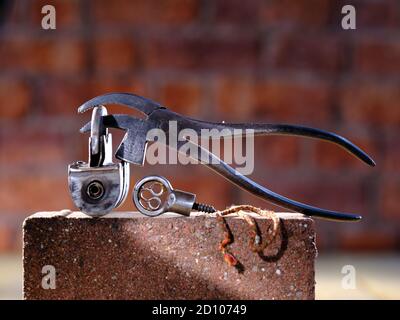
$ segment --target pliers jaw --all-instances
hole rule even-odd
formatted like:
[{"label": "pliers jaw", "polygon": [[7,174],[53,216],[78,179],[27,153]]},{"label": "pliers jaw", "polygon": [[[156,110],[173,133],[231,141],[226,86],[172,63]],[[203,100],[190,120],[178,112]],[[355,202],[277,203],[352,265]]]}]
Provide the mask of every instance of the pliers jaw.
[{"label": "pliers jaw", "polygon": [[[300,136],[327,141],[340,146],[362,161],[371,166],[375,166],[374,160],[361,149],[343,137],[333,133],[314,128],[285,124],[240,123],[210,122],[189,118],[169,110],[163,106],[149,99],[126,93],[112,93],[91,99],[79,108],[79,112],[84,112],[99,105],[116,104],[124,105],[130,108],[138,110],[146,115],[146,119],[139,119],[126,114],[112,115],[106,115],[102,117],[104,127],[120,129],[126,131],[124,138],[117,150],[116,157],[121,160],[134,164],[143,165],[146,151],[147,139],[147,132],[154,128],[168,130],[168,121],[176,121],[179,130],[189,128],[200,134],[202,129],[215,129],[222,130],[231,137],[238,129],[252,129],[255,135],[289,135]],[[223,176],[232,183],[261,198],[284,208],[312,216],[339,221],[358,221],[362,217],[358,215],[331,211],[315,207],[295,201],[273,192],[240,173],[213,154],[200,146],[198,146],[197,160]],[[91,124],[87,123],[80,131],[85,132],[90,130]],[[167,145],[173,148],[177,146]]]}]

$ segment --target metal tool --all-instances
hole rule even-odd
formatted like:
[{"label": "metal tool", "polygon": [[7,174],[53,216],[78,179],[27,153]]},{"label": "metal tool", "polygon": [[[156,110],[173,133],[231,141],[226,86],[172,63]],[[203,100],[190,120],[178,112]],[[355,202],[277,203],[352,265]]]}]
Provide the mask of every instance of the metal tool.
[{"label": "metal tool", "polygon": [[[200,135],[202,129],[216,129],[230,136],[237,135],[237,129],[254,129],[254,135],[288,135],[301,136],[328,141],[340,146],[370,166],[375,166],[374,161],[361,149],[346,139],[333,133],[313,128],[284,124],[242,123],[208,122],[189,118],[169,110],[165,107],[153,101],[133,94],[123,93],[111,93],[94,98],[84,103],[77,111],[84,112],[94,107],[103,105],[114,104],[124,105],[128,107],[139,111],[146,115],[145,119],[138,118],[125,114],[102,115],[102,124],[107,128],[115,128],[127,131],[115,155],[119,160],[143,166],[146,151],[147,139],[147,132],[154,128],[162,129],[167,136],[166,145],[179,151],[180,147],[189,141],[178,141],[177,145],[169,145],[169,128],[169,121],[176,121],[178,133],[183,129],[190,128]],[[271,202],[281,207],[308,215],[327,219],[343,221],[356,221],[361,219],[361,215],[342,213],[318,208],[295,201],[273,192],[243,175],[210,152],[198,145],[198,152],[195,159],[223,176],[231,182],[266,201]],[[87,123],[80,132],[87,132],[91,130],[91,124]],[[219,134],[218,139],[224,136]]]},{"label": "metal tool", "polygon": [[154,217],[166,212],[173,212],[188,216],[189,216],[192,210],[211,213],[216,211],[214,207],[196,202],[196,196],[195,194],[179,190],[174,190],[168,180],[161,176],[147,176],[139,181],[135,184],[132,197],[135,204],[138,210],[145,215]]},{"label": "metal tool", "polygon": [[108,130],[103,124],[102,117],[108,114],[105,107],[100,106],[93,109],[89,141],[89,158],[88,163],[81,161],[76,162],[68,166],[68,177],[70,192],[75,205],[82,211],[87,214],[93,216],[97,216],[105,214],[117,207],[124,201],[127,195],[129,187],[129,163],[122,161],[119,163],[113,163],[112,158],[112,137]]}]

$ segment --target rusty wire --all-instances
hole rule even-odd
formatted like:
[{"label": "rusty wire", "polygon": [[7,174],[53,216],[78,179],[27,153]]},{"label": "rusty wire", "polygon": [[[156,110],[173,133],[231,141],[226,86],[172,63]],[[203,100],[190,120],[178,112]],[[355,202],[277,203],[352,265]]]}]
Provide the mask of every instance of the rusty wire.
[{"label": "rusty wire", "polygon": [[[249,236],[249,246],[252,252],[262,253],[267,246],[276,238],[280,220],[275,212],[258,208],[250,205],[239,205],[237,206],[232,206],[224,210],[218,211],[216,213],[217,220],[219,223],[223,232],[223,239],[219,245],[219,249],[223,255],[224,260],[228,265],[240,269],[244,268],[238,260],[229,250],[228,246],[233,243],[234,239],[233,235],[224,217],[230,214],[235,214],[246,221],[250,227]],[[262,242],[262,236],[255,219],[249,213],[250,211],[264,217],[269,217],[272,221],[272,229],[268,230],[268,235]]]}]

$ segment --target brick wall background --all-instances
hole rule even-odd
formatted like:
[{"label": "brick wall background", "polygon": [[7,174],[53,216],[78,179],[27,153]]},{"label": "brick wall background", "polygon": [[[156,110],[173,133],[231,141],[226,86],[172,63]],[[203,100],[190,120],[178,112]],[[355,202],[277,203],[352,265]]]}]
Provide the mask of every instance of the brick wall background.
[{"label": "brick wall background", "polygon": [[[365,149],[377,162],[377,168],[370,168],[333,145],[304,139],[287,137],[263,137],[256,140],[257,159],[254,179],[275,191],[304,202],[332,209],[362,213],[365,219],[357,225],[318,221],[319,245],[322,250],[391,250],[400,248],[400,86],[400,2],[396,0],[375,1],[298,0],[256,1],[166,0],[160,1],[90,0],[26,1],[20,0],[1,5],[0,55],[0,252],[19,249],[21,244],[20,231],[23,218],[36,211],[74,208],[67,189],[67,163],[87,158],[87,136],[79,134],[78,129],[91,115],[77,115],[76,109],[81,103],[97,95],[115,91],[132,92],[152,98],[183,114],[210,120],[284,122],[314,126],[342,134]],[[132,182],[148,173],[162,174],[171,179],[174,187],[198,193],[198,200],[211,203],[222,209],[232,203],[247,203],[274,208],[239,190],[203,166],[184,166],[132,167]],[[57,11],[57,29],[49,32],[41,29],[41,7],[46,4],[54,4]],[[357,30],[345,31],[341,29],[341,7],[352,3],[357,9]],[[133,210],[134,206],[129,197],[122,209]],[[115,133],[114,140],[119,141],[122,135]]]}]

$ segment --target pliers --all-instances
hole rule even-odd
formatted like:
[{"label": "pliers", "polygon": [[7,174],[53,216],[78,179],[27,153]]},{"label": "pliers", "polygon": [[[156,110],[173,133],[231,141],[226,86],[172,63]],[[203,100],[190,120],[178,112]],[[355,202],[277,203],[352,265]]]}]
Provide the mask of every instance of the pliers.
[{"label": "pliers", "polygon": [[[167,146],[178,151],[182,145],[188,143],[188,140],[182,141],[178,140],[176,145],[168,145],[169,136],[177,133],[169,131],[169,121],[175,121],[178,133],[185,129],[190,128],[200,135],[202,129],[216,129],[223,134],[217,137],[234,136],[246,129],[254,130],[254,135],[281,135],[302,136],[331,142],[340,146],[370,166],[375,166],[374,160],[367,154],[353,143],[343,137],[333,133],[314,128],[287,124],[249,123],[232,123],[203,121],[187,117],[172,111],[160,104],[149,99],[131,93],[110,93],[93,98],[79,107],[78,112],[82,113],[94,107],[112,104],[123,105],[139,111],[144,114],[146,118],[138,118],[125,114],[110,114],[102,117],[104,128],[115,128],[127,131],[115,154],[116,158],[122,161],[143,166],[145,157],[147,142],[147,131],[156,128],[163,130],[167,137],[166,142]],[[197,145],[198,151],[196,160],[220,174],[232,183],[263,199],[281,207],[310,216],[340,221],[357,221],[361,219],[360,215],[339,212],[322,209],[292,200],[276,193],[257,183],[230,166],[215,155],[201,146]],[[81,129],[82,133],[90,131],[91,123],[89,122]]]}]

